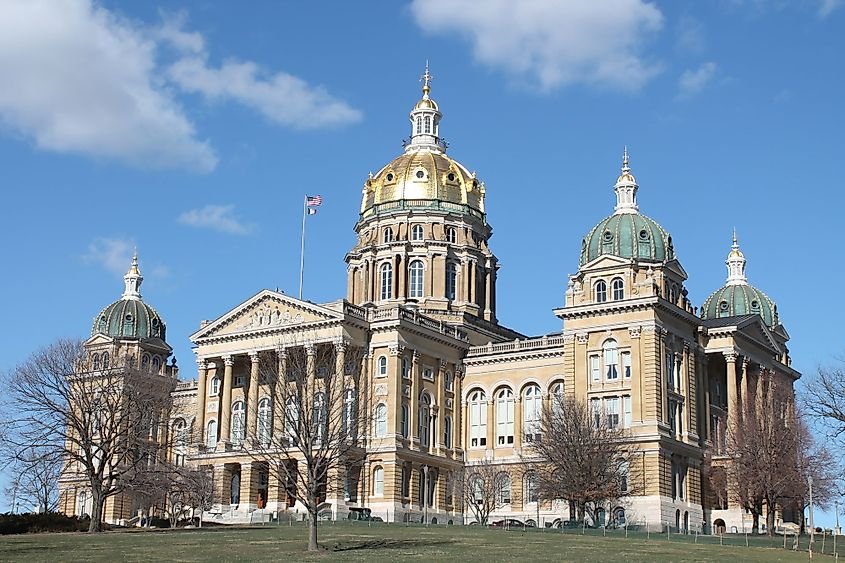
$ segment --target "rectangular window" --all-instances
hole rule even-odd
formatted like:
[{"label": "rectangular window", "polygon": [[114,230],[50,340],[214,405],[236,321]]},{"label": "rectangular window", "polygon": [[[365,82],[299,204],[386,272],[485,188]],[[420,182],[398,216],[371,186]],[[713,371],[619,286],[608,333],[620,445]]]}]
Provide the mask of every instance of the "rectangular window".
[{"label": "rectangular window", "polygon": [[511,399],[499,399],[497,402],[497,437],[498,445],[506,446],[514,444],[514,401]]},{"label": "rectangular window", "polygon": [[668,422],[673,436],[676,434],[676,405],[674,401],[668,401]]},{"label": "rectangular window", "polygon": [[486,446],[487,418],[487,405],[483,399],[479,402],[473,402],[470,406],[470,420],[471,428],[470,443],[471,447],[482,447]]},{"label": "rectangular window", "polygon": [[630,428],[632,424],[632,402],[630,396],[622,396],[623,408],[624,420],[623,424],[625,428]]},{"label": "rectangular window", "polygon": [[593,419],[595,426],[598,427],[601,425],[601,410],[600,401],[598,398],[590,399],[590,406]]},{"label": "rectangular window", "polygon": [[604,405],[607,424],[607,427],[613,429],[619,426],[619,397],[609,397],[604,399]]},{"label": "rectangular window", "polygon": [[674,355],[671,351],[667,351],[665,357],[665,362],[664,367],[667,387],[670,389],[674,388],[673,374],[674,364]]},{"label": "rectangular window", "polygon": [[605,349],[604,354],[604,358],[606,377],[609,381],[618,379],[618,351],[615,345],[611,348]]},{"label": "rectangular window", "polygon": [[628,481],[629,483],[629,464],[627,460],[622,460],[619,467],[620,483],[620,491],[627,492],[629,488]]},{"label": "rectangular window", "polygon": [[434,379],[434,372],[433,368],[429,367],[424,367],[422,374],[423,379],[430,380],[428,381],[433,381]]},{"label": "rectangular window", "polygon": [[683,433],[683,404],[679,403],[677,407],[677,432],[679,435]]},{"label": "rectangular window", "polygon": [[622,359],[623,373],[625,379],[630,379],[631,377],[632,362],[631,361],[631,352],[626,352],[621,353]]},{"label": "rectangular window", "polygon": [[600,360],[598,355],[590,355],[590,366],[591,380],[594,382],[598,382],[600,379],[601,370],[600,369]]},{"label": "rectangular window", "polygon": [[239,375],[234,377],[233,387],[242,387],[244,386],[245,378],[243,375]]}]

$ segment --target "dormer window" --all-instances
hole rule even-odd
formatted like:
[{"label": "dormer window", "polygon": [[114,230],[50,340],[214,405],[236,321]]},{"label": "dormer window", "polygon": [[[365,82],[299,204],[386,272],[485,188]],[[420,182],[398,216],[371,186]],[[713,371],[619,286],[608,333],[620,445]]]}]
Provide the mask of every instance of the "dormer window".
[{"label": "dormer window", "polygon": [[454,182],[456,178],[455,174],[450,172],[447,176],[447,180],[451,182]]},{"label": "dormer window", "polygon": [[384,229],[383,234],[383,242],[385,243],[389,243],[393,241],[394,239],[392,228],[388,227]]},{"label": "dormer window", "polygon": [[447,227],[445,232],[446,238],[446,242],[453,244],[456,243],[456,231],[455,229],[451,227]]},{"label": "dormer window", "polygon": [[620,278],[614,278],[612,281],[612,285],[613,299],[615,301],[624,299],[624,281]]},{"label": "dormer window", "polygon": [[425,172],[422,170],[418,170],[415,175],[416,175],[416,178],[420,179],[424,179],[425,175]]},{"label": "dormer window", "polygon": [[595,286],[595,298],[596,302],[601,303],[606,302],[608,297],[607,290],[607,283],[603,280],[599,280]]},{"label": "dormer window", "polygon": [[419,225],[415,225],[412,227],[411,240],[414,241],[422,241],[424,238],[423,226]]}]

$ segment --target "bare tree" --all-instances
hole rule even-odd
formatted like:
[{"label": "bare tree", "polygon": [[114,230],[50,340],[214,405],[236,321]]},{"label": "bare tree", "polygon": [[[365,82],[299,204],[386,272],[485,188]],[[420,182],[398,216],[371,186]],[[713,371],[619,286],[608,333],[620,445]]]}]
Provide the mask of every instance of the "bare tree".
[{"label": "bare tree", "polygon": [[19,460],[30,459],[41,451],[64,460],[63,479],[79,479],[90,488],[93,504],[89,532],[100,532],[106,499],[121,492],[136,475],[154,461],[158,449],[157,440],[170,405],[170,393],[176,381],[171,377],[143,372],[135,367],[134,358],[130,357],[107,369],[94,369],[80,340],[60,340],[34,353],[27,361],[12,370],[8,382],[10,404],[16,413],[9,425],[7,441]]},{"label": "bare tree", "polygon": [[[838,366],[837,367],[819,368],[816,378],[807,384],[804,394],[804,410],[809,416],[818,420],[828,428],[832,439],[845,439],[845,368]],[[841,362],[845,366],[845,361]]]},{"label": "bare tree", "polygon": [[456,484],[459,490],[464,508],[469,510],[480,525],[486,526],[490,516],[495,510],[510,501],[511,487],[510,475],[500,466],[494,465],[487,458],[466,465],[462,471],[460,479]]},{"label": "bare tree", "polygon": [[39,448],[22,454],[19,459],[13,461],[11,466],[12,480],[14,488],[15,505],[22,503],[31,510],[39,513],[54,512],[58,505],[58,481],[62,467],[62,459],[53,453],[43,448]]},{"label": "bare tree", "polygon": [[556,394],[542,412],[540,437],[531,443],[528,454],[536,459],[539,482],[539,492],[544,498],[567,500],[575,510],[580,521],[587,513],[596,522],[596,511],[605,507],[611,508],[624,497],[634,494],[633,481],[629,476],[629,455],[631,451],[626,430],[622,429],[617,415],[613,415],[589,408],[584,401]]},{"label": "bare tree", "polygon": [[364,455],[363,440],[369,426],[368,407],[360,370],[363,351],[359,348],[339,343],[314,344],[309,342],[288,342],[279,346],[279,353],[260,355],[259,362],[264,379],[271,382],[271,411],[258,412],[256,436],[247,449],[253,458],[266,463],[270,474],[279,480],[289,497],[294,497],[304,505],[309,517],[308,551],[317,550],[317,517],[328,495],[341,491],[359,474]]},{"label": "bare tree", "polygon": [[184,468],[181,474],[183,490],[187,493],[187,504],[191,509],[193,517],[196,510],[199,510],[198,526],[202,527],[203,513],[210,509],[212,505],[214,492],[213,485],[213,473],[211,469],[207,467],[199,467],[197,468]]}]

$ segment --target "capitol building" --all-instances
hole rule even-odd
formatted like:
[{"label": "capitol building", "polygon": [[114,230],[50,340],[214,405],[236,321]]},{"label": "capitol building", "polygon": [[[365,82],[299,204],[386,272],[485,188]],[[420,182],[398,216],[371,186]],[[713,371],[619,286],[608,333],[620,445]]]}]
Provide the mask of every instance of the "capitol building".
[{"label": "capitol building", "polygon": [[[735,236],[727,251],[725,283],[696,307],[685,286],[684,252],[660,224],[640,211],[637,182],[626,150],[614,185],[610,175],[606,193],[608,214],[585,231],[576,270],[569,276],[564,303],[548,303],[562,329],[540,336],[498,323],[497,260],[491,241],[493,218],[486,213],[487,190],[481,178],[448,155],[440,131],[442,114],[426,75],[421,97],[410,112],[411,134],[403,152],[365,180],[355,224],[356,244],[346,252],[347,286],[345,297],[318,305],[269,288],[249,297],[215,320],[203,321],[190,337],[198,360],[195,378],[177,381],[167,437],[173,462],[208,468],[213,473],[215,497],[207,519],[224,523],[251,521],[258,512],[303,511],[299,500],[248,450],[261,433],[281,432],[280,425],[268,419],[272,397],[258,364],[267,355],[282,365],[291,351],[279,343],[298,343],[308,355],[321,348],[332,348],[342,369],[360,374],[360,407],[376,414],[361,432],[362,455],[348,471],[342,488],[327,493],[323,511],[343,520],[352,509],[366,508],[389,522],[471,523],[455,490],[455,477],[465,467],[488,461],[506,474],[509,485],[492,515],[555,524],[572,518],[567,502],[539,498],[529,461],[544,405],[559,394],[576,398],[602,413],[607,424],[626,429],[634,447],[628,460],[632,495],[597,512],[595,524],[623,522],[709,531],[742,527],[749,517],[729,494],[712,490],[702,471],[709,456],[715,466],[725,462],[726,429],[737,415],[735,404],[757,394],[763,375],[782,381],[789,390],[800,375],[791,366],[786,333],[773,300],[747,281],[745,258]],[[140,297],[141,273],[136,260],[127,274],[124,295],[96,316],[86,348],[102,362],[130,355],[153,374],[176,379],[164,318]],[[67,476],[62,479],[61,510],[72,515],[85,512],[85,487]],[[139,508],[129,495],[108,498],[106,520],[127,521]]]}]

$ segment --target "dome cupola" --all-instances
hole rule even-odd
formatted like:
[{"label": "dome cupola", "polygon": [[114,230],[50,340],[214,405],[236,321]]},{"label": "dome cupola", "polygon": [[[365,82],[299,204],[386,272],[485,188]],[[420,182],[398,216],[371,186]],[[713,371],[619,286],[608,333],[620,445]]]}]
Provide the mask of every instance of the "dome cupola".
[{"label": "dome cupola", "polygon": [[579,265],[583,266],[602,255],[610,255],[642,261],[664,262],[675,258],[671,236],[655,221],[640,213],[636,198],[638,186],[629,166],[629,158],[626,146],[624,151],[621,172],[614,186],[616,197],[616,206],[613,214],[599,222],[582,241]]},{"label": "dome cupola", "polygon": [[157,312],[141,299],[140,288],[144,278],[139,271],[137,253],[132,257],[132,262],[124,278],[125,288],[121,298],[104,308],[94,320],[91,335],[101,334],[115,338],[129,338],[133,339],[158,338],[164,341],[166,328],[165,324]]},{"label": "dome cupola", "polygon": [[779,321],[776,304],[764,293],[748,283],[745,272],[746,266],[746,260],[738,244],[735,231],[734,231],[731,249],[725,262],[728,272],[725,285],[710,295],[701,308],[700,315],[703,320],[754,314],[760,315],[767,326],[772,327],[778,325]]}]

